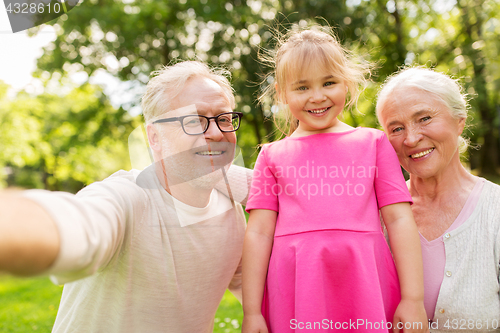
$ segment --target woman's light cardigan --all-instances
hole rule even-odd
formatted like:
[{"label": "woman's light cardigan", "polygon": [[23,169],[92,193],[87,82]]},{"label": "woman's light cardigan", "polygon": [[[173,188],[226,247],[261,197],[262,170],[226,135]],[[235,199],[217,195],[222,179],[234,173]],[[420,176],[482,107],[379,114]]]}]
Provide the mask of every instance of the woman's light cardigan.
[{"label": "woman's light cardigan", "polygon": [[478,203],[470,217],[458,228],[443,236],[445,246],[446,258],[445,273],[437,301],[433,322],[431,324],[431,332],[475,332],[500,331],[500,306],[499,283],[500,245],[500,186],[486,180]]}]

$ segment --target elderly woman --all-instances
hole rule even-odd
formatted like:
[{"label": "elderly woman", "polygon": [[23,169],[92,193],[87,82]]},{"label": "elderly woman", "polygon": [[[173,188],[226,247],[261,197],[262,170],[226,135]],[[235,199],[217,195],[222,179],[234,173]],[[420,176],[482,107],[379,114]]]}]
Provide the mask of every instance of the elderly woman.
[{"label": "elderly woman", "polygon": [[414,202],[412,209],[419,230],[424,262],[425,305],[432,332],[449,332],[500,331],[499,265],[500,259],[500,186],[473,175],[464,168],[460,161],[460,152],[466,148],[466,141],[461,137],[467,118],[467,103],[457,82],[445,75],[429,69],[419,68],[408,68],[387,79],[379,95],[376,109],[378,118],[397,154],[401,165],[410,175],[408,186]]}]

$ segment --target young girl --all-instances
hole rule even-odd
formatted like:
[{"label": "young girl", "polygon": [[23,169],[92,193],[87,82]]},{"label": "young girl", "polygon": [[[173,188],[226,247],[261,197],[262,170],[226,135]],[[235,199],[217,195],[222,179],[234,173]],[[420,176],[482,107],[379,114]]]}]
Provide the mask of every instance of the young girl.
[{"label": "young girl", "polygon": [[[311,29],[291,33],[281,42],[274,59],[274,100],[291,115],[289,136],[282,140],[264,145],[257,159],[250,195],[246,208],[250,215],[244,244],[243,265],[243,304],[244,316],[242,332],[257,332],[326,331],[341,330],[363,332],[387,332],[393,327],[395,332],[427,332],[427,324],[423,301],[422,262],[418,235],[409,204],[411,200],[395,153],[382,131],[366,128],[353,128],[337,119],[346,105],[354,105],[359,95],[358,86],[364,79],[364,74],[349,57],[332,33]],[[387,228],[396,266],[381,230],[379,209]]]}]

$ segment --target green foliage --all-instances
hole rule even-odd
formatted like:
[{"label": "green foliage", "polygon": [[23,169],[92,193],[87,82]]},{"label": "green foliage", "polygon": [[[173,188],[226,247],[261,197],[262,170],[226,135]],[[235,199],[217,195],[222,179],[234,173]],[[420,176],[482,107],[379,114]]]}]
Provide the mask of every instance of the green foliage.
[{"label": "green foliage", "polygon": [[258,46],[266,44],[271,35],[266,29],[266,24],[271,24],[277,12],[278,1],[210,1],[204,0],[200,1],[146,2],[100,0],[96,1],[89,0],[82,3],[67,16],[58,21],[58,37],[53,46],[46,48],[44,56],[38,61],[39,75],[44,71],[51,73],[58,72],[64,75],[72,71],[84,71],[90,76],[99,69],[105,69],[122,80],[134,80],[143,84],[147,82],[151,71],[156,70],[176,59],[197,59],[209,62],[213,65],[229,68],[233,74],[233,84],[237,93],[238,111],[245,112],[245,119],[240,132],[241,139],[249,149],[244,149],[245,161],[252,161],[253,148],[265,138],[272,130],[271,121],[264,122],[264,111],[255,104],[256,82],[260,81],[259,73],[263,72],[256,61]]},{"label": "green foliage", "polygon": [[[41,332],[48,332],[52,329],[56,316],[63,287],[52,284],[47,277],[23,279],[0,275],[0,332],[19,333],[32,332],[36,331]],[[227,333],[240,332],[243,314],[240,303],[237,300],[229,291],[226,291],[215,317],[214,324],[214,333]]]},{"label": "green foliage", "polygon": [[0,122],[4,130],[0,132],[0,144],[3,148],[0,152],[0,169],[11,171],[2,178],[10,185],[44,188],[54,190],[77,191],[84,185],[104,178],[121,168],[129,168],[129,160],[126,140],[135,123],[125,110],[113,108],[99,87],[85,84],[62,96],[47,93],[36,96],[31,96],[23,92],[19,93],[14,100],[10,101],[5,96],[1,99]]},{"label": "green foliage", "polygon": [[410,1],[398,2],[394,12],[404,18],[403,35],[407,36],[405,64],[421,64],[433,67],[460,80],[469,96],[471,107],[471,131],[466,133],[470,136],[472,143],[482,145],[480,150],[469,149],[471,167],[480,169],[484,175],[497,173],[500,162],[499,148],[500,110],[500,62],[498,56],[500,45],[500,22],[497,17],[500,6],[500,1],[459,0],[456,4],[436,1]]},{"label": "green foliage", "polygon": [[376,93],[381,82],[389,75],[402,66],[419,64],[433,67],[462,79],[467,91],[473,99],[471,103],[472,124],[471,141],[483,145],[479,151],[470,150],[472,168],[482,168],[485,173],[495,173],[500,161],[499,151],[500,103],[500,61],[498,56],[500,24],[497,14],[500,9],[499,0],[461,0],[457,2],[429,0],[409,0],[405,1],[381,0],[372,1],[360,0],[333,1],[329,0],[216,0],[145,1],[86,0],[56,21],[57,38],[53,45],[49,45],[38,62],[38,75],[43,77],[58,72],[64,77],[80,70],[91,76],[98,70],[105,70],[122,80],[144,85],[148,80],[150,72],[179,59],[200,59],[213,65],[227,67],[233,74],[232,82],[237,93],[237,110],[245,113],[244,121],[238,134],[246,165],[252,165],[256,145],[273,139],[274,126],[270,120],[270,105],[257,106],[256,99],[260,92],[259,84],[268,69],[257,61],[259,49],[273,47],[272,32],[296,25],[304,26],[312,22],[334,26],[343,44],[377,66],[372,75],[373,83],[367,89],[358,106],[361,113],[344,116],[351,125],[377,127],[374,111]]}]

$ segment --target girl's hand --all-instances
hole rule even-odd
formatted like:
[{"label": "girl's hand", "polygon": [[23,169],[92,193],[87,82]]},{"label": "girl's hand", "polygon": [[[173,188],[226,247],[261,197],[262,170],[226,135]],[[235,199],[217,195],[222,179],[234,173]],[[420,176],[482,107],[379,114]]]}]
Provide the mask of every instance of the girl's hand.
[{"label": "girl's hand", "polygon": [[244,315],[242,326],[242,333],[268,333],[267,325],[265,320],[262,314],[257,314],[253,315]]},{"label": "girl's hand", "polygon": [[406,300],[402,299],[395,312],[393,323],[393,333],[429,333],[427,316],[425,310],[424,305],[422,301]]}]

